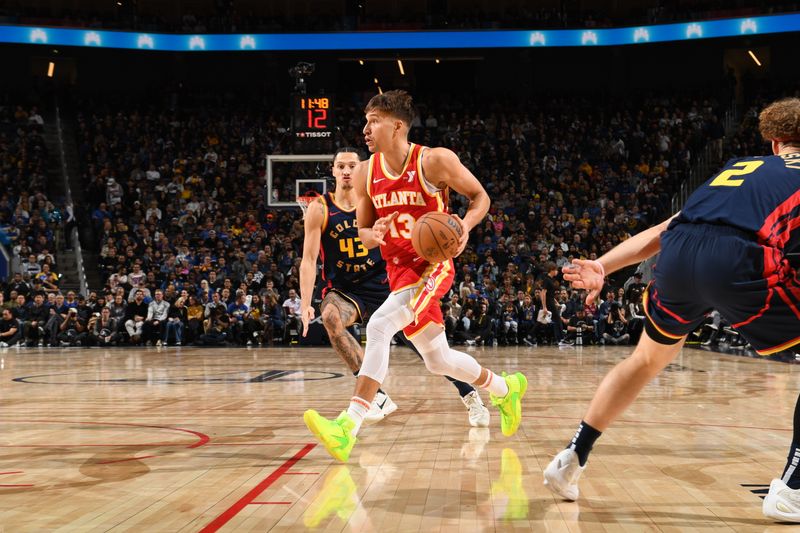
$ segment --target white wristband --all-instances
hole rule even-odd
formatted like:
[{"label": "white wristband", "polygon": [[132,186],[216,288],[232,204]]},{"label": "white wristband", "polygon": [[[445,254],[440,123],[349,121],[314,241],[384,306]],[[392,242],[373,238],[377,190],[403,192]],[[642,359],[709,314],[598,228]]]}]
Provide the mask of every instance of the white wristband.
[{"label": "white wristband", "polygon": [[600,269],[602,273],[602,277],[605,278],[606,276],[604,266],[598,261],[594,261],[600,268]]}]

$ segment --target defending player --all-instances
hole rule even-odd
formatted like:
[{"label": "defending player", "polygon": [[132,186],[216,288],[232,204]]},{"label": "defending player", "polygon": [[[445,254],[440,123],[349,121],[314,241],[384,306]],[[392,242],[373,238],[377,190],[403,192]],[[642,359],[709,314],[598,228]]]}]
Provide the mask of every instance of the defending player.
[{"label": "defending player", "polygon": [[[597,261],[574,261],[573,267],[564,267],[565,278],[579,288],[591,289],[590,299],[602,288],[604,275],[660,253],[654,280],[644,293],[645,329],[633,354],[618,365],[603,379],[571,443],[557,455],[544,472],[545,484],[555,493],[571,501],[579,496],[577,483],[596,438],[635,400],[642,388],[676,357],[687,337],[713,308],[719,310],[762,356],[785,350],[800,343],[800,282],[787,257],[800,251],[800,99],[792,98],[771,103],[760,115],[760,132],[772,145],[773,156],[741,158],[729,161],[720,173],[708,180],[691,195],[682,211],[670,219],[623,242]],[[795,407],[793,440],[782,478],[773,480],[763,504],[764,515],[782,521],[800,522],[800,471],[796,470],[800,453],[800,396]]]},{"label": "defending player", "polygon": [[440,300],[450,289],[454,276],[453,260],[431,265],[418,257],[411,244],[411,230],[416,219],[431,211],[447,211],[447,191],[451,188],[469,198],[470,204],[462,223],[463,231],[458,253],[466,246],[469,231],[483,219],[489,208],[489,197],[480,183],[452,151],[442,148],[426,148],[409,142],[407,136],[414,113],[411,97],[403,91],[388,91],[371,99],[366,108],[365,141],[372,155],[368,162],[361,162],[353,174],[360,239],[367,249],[379,247],[386,262],[391,294],[373,315],[367,326],[367,347],[349,408],[333,421],[325,419],[313,410],[306,411],[304,418],[307,425],[334,458],[346,462],[356,441],[356,435],[375,395],[388,371],[390,340],[401,329],[420,353],[430,372],[454,377],[490,391],[492,403],[500,409],[502,430],[505,435],[513,435],[517,431],[521,418],[521,400],[527,388],[527,381],[521,373],[501,377],[482,367],[470,355],[450,349],[445,337]]},{"label": "defending player", "polygon": [[[384,302],[389,294],[385,262],[377,249],[366,250],[358,236],[352,178],[353,169],[361,162],[355,148],[341,148],[335,153],[332,172],[336,182],[335,191],[319,197],[310,204],[304,223],[304,251],[300,269],[301,313],[303,324],[303,337],[307,334],[309,322],[314,319],[314,308],[310,305],[316,278],[316,264],[318,256],[322,254],[324,287],[321,308],[322,320],[334,350],[356,376],[361,367],[363,356],[361,344],[345,329],[357,322],[361,322]],[[469,413],[469,423],[475,427],[488,427],[490,416],[477,391],[469,384],[449,378],[456,387]],[[379,389],[365,418],[365,423],[374,423],[395,411],[398,407],[383,391]]]}]

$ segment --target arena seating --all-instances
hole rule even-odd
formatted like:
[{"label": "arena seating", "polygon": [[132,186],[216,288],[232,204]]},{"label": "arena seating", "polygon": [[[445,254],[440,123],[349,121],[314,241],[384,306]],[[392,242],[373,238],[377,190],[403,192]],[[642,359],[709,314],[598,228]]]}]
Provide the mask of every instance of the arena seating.
[{"label": "arena seating", "polygon": [[[57,245],[64,226],[63,202],[56,198],[47,174],[48,151],[43,135],[44,120],[37,106],[8,103],[0,104],[0,185],[3,191],[0,201],[0,239],[11,253],[10,271],[20,273],[23,280],[31,286],[38,280],[37,288],[49,292],[58,291]],[[10,98],[2,98],[0,101],[7,102]],[[29,291],[23,290],[24,296],[28,296]]]},{"label": "arena seating", "polygon": [[[668,216],[671,196],[706,141],[722,138],[719,103],[693,94],[685,97],[645,97],[597,114],[597,102],[549,98],[529,103],[527,116],[515,114],[513,103],[463,109],[422,102],[410,137],[424,144],[450,146],[484,183],[494,202],[488,219],[473,232],[470,246],[457,262],[456,286],[461,309],[453,325],[453,334],[464,328],[466,308],[479,315],[482,301],[491,317],[492,335],[479,341],[491,342],[503,328],[502,315],[520,292],[532,294],[541,276],[543,263],[551,260],[562,266],[573,257],[597,257],[625,238]],[[288,322],[280,309],[290,290],[298,291],[298,263],[303,241],[299,211],[266,209],[263,201],[264,156],[279,148],[281,135],[274,115],[234,110],[85,110],[78,119],[79,146],[100,257],[107,302],[119,290],[128,301],[141,280],[150,296],[159,287],[173,303],[183,289],[205,306],[218,291],[225,305],[233,305],[240,290],[248,300],[255,294],[272,303],[260,316],[276,315],[281,328]],[[357,139],[361,113],[353,108],[340,113],[344,139]],[[530,335],[503,335],[500,342],[548,342],[548,328],[533,328]],[[236,343],[254,342],[241,331],[233,336]],[[564,291],[564,305],[580,296],[578,292]],[[292,336],[275,334],[269,340],[292,342]],[[602,322],[605,316],[600,309],[591,319]],[[464,341],[473,340],[468,329],[460,335]],[[523,308],[521,300],[513,310],[516,316]],[[456,199],[453,211],[466,208]],[[600,329],[588,342],[601,340]]]}]

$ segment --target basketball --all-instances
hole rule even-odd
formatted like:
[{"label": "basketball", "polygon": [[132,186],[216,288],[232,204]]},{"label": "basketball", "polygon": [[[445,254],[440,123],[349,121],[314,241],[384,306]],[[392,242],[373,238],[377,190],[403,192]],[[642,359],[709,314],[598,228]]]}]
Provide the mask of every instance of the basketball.
[{"label": "basketball", "polygon": [[419,256],[431,263],[437,263],[445,261],[455,256],[458,251],[458,244],[463,232],[461,224],[456,218],[449,214],[441,212],[428,212],[415,222],[412,233],[412,246]]}]

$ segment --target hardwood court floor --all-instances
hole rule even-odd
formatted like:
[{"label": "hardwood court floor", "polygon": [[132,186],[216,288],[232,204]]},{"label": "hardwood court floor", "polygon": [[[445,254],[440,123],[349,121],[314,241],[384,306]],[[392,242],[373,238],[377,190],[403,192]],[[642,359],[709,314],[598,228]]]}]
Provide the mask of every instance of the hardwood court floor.
[{"label": "hardwood court floor", "polygon": [[2,350],[0,358],[0,531],[287,531],[531,531],[740,531],[789,530],[762,518],[760,493],[781,470],[790,439],[792,412],[800,378],[797,366],[689,350],[647,388],[633,408],[598,442],[581,485],[582,499],[576,503],[558,502],[542,485],[541,471],[570,438],[600,378],[631,348],[541,348],[469,349],[479,360],[497,370],[523,369],[530,380],[522,427],[515,437],[503,438],[494,411],[490,430],[471,429],[455,388],[442,378],[430,375],[407,349],[395,349],[386,388],[401,409],[380,424],[364,429],[348,466],[338,465],[313,440],[302,423],[302,412],[311,406],[332,417],[347,405],[354,381],[328,348],[230,349]]}]

